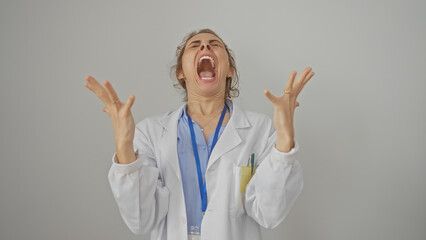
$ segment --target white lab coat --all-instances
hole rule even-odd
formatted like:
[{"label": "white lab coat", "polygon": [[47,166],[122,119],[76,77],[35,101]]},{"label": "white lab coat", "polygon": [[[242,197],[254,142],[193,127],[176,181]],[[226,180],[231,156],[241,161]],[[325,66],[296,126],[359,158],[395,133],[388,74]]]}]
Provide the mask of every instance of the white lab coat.
[{"label": "white lab coat", "polygon": [[[283,220],[302,189],[303,183],[301,166],[295,158],[298,148],[298,144],[288,153],[280,152],[274,148],[276,136],[271,119],[265,115],[243,111],[234,104],[232,116],[217,143],[210,157],[206,171],[206,183],[208,199],[208,205],[201,227],[201,240],[261,240],[260,226],[267,228],[274,228]],[[129,164],[118,164],[113,156],[113,163],[108,176],[113,193],[124,221],[133,233],[138,234],[151,233],[151,240],[187,240],[187,223],[184,197],[177,151],[177,124],[182,108],[169,112],[162,116],[150,117],[137,124],[135,135],[134,146],[137,152],[137,160]],[[240,166],[247,166],[248,156],[255,152],[257,170],[247,186],[245,193],[240,193]]]}]

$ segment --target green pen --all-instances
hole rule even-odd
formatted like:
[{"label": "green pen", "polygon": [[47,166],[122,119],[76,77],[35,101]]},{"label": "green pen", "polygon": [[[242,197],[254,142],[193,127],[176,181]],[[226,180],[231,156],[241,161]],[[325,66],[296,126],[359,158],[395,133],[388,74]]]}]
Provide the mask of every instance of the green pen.
[{"label": "green pen", "polygon": [[254,167],[254,159],[255,155],[253,152],[251,156],[250,155],[251,165],[251,175],[253,175]]}]

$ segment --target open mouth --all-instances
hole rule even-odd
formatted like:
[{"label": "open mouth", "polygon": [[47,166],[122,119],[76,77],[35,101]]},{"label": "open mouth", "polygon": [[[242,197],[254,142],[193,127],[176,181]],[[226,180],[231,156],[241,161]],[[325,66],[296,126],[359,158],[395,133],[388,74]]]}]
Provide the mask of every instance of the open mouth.
[{"label": "open mouth", "polygon": [[210,56],[206,55],[203,56],[202,55],[198,61],[197,70],[198,75],[201,80],[212,80],[215,78],[216,74],[215,63],[214,59]]}]

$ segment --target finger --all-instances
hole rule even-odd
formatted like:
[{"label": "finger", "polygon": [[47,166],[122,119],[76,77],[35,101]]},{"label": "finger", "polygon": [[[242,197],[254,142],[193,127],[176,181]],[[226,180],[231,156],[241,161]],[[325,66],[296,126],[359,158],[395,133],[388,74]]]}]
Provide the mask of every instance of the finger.
[{"label": "finger", "polygon": [[297,73],[298,72],[294,71],[290,74],[290,76],[286,84],[285,89],[286,90],[291,92],[293,88],[293,85],[295,77]]},{"label": "finger", "polygon": [[296,101],[295,106],[296,107],[298,107],[300,105],[298,101]]},{"label": "finger", "polygon": [[306,77],[302,83],[302,84],[299,88],[297,92],[297,96],[296,94],[297,97],[301,91],[304,87],[307,82],[313,77],[315,73],[314,72],[310,72]]},{"label": "finger", "polygon": [[270,92],[269,90],[264,90],[264,93],[267,98],[273,103],[275,104],[278,100],[278,98],[271,93]]},{"label": "finger", "polygon": [[314,72],[310,71],[313,69],[309,68],[309,70],[306,76],[302,79],[301,80],[301,84],[300,82],[297,86],[297,90],[295,92],[297,97],[307,82],[311,79],[314,74]]},{"label": "finger", "polygon": [[315,74],[314,72],[310,72],[306,78],[305,79],[303,83],[304,86]]},{"label": "finger", "polygon": [[299,76],[295,83],[296,88],[301,86],[303,83],[306,77],[312,70],[312,68],[308,67],[303,70],[303,71]]},{"label": "finger", "polygon": [[113,103],[117,101],[118,104],[120,102],[119,99],[119,98],[117,94],[109,81],[104,81],[103,83],[105,86],[107,90],[107,92]]},{"label": "finger", "polygon": [[98,83],[96,79],[90,76],[87,76],[85,86],[94,93],[95,93],[100,100],[107,106],[111,104],[108,94],[103,86]]},{"label": "finger", "polygon": [[306,77],[312,70],[312,68],[310,67],[305,68],[304,70],[299,77],[301,83],[302,82],[303,82]]},{"label": "finger", "polygon": [[135,96],[132,94],[131,94],[126,102],[124,106],[124,110],[126,111],[130,111],[131,106],[132,107],[135,100]]}]

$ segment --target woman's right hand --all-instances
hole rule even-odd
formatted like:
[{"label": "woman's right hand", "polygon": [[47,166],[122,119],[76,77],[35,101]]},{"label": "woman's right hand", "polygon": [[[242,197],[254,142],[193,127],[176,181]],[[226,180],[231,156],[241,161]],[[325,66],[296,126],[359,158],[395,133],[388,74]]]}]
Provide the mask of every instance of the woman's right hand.
[{"label": "woman's right hand", "polygon": [[108,81],[104,81],[105,88],[100,84],[92,76],[87,76],[85,86],[97,95],[97,97],[106,105],[103,109],[111,118],[114,130],[116,151],[117,151],[117,158],[119,162],[124,164],[133,162],[136,158],[134,153],[133,144],[135,125],[134,119],[130,109],[135,101],[134,95],[131,95],[125,103],[120,101],[115,91],[112,86]]}]

